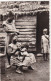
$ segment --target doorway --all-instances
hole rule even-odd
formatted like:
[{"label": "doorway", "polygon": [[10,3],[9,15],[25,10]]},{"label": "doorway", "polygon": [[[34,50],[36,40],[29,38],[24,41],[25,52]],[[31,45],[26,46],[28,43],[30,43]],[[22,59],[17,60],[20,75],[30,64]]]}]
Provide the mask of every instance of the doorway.
[{"label": "doorway", "polygon": [[41,51],[41,37],[43,33],[43,29],[46,28],[48,29],[48,35],[49,33],[49,12],[45,11],[40,13],[39,11],[37,14],[37,24],[36,33],[37,31],[36,36],[36,43],[37,53],[40,53]]}]

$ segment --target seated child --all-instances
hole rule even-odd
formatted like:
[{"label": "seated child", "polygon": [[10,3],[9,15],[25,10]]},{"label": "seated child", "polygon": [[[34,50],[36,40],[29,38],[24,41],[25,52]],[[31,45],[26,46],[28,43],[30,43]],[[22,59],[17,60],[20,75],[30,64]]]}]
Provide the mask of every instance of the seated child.
[{"label": "seated child", "polygon": [[[33,53],[28,53],[27,48],[28,50],[28,48],[24,46],[24,48],[23,46],[21,50],[21,54],[23,57],[23,61],[19,63],[19,66],[23,67],[21,68],[24,69],[24,67],[28,67],[26,68],[33,70],[32,66],[30,66],[36,62],[36,61],[35,57]],[[20,69],[19,67],[16,71],[17,73],[21,73]]]},{"label": "seated child", "polygon": [[7,50],[9,57],[10,55],[10,66],[14,65],[18,65],[19,62],[21,62],[23,57],[19,57],[21,56],[20,51],[19,47],[18,49],[16,42],[17,44],[16,37],[15,38],[14,36],[13,41],[10,45],[9,43],[8,50]]}]

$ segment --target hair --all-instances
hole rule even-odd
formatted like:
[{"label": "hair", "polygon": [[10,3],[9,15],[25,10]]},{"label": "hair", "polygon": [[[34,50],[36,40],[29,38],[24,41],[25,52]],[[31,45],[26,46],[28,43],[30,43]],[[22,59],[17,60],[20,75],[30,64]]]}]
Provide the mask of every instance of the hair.
[{"label": "hair", "polygon": [[29,48],[28,44],[25,44],[21,46],[21,49],[26,48],[28,51],[28,46]]},{"label": "hair", "polygon": [[14,14],[11,10],[8,14],[8,17],[14,17]]},{"label": "hair", "polygon": [[49,31],[45,28],[44,30],[43,28],[43,34],[47,34],[48,32]]},{"label": "hair", "polygon": [[13,12],[10,11],[8,15],[8,19],[9,17],[8,22],[11,23],[13,21],[14,17],[14,16]]},{"label": "hair", "polygon": [[43,28],[43,32],[46,31],[48,31],[46,27],[44,30]]},{"label": "hair", "polygon": [[9,18],[8,21],[10,24],[12,22],[14,18],[12,17],[13,18]]},{"label": "hair", "polygon": [[17,41],[15,40],[13,40],[13,42],[15,45]]}]

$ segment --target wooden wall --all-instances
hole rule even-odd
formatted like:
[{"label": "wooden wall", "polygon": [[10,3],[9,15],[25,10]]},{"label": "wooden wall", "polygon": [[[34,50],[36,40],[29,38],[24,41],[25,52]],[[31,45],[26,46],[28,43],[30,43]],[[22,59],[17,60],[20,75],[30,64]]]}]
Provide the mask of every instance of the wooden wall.
[{"label": "wooden wall", "polygon": [[[29,44],[29,52],[34,51],[36,51],[36,22],[37,22],[36,18],[37,20],[36,16],[30,16],[26,15],[28,16],[25,15],[23,16],[19,16],[16,20],[15,18],[16,22],[15,20],[16,29],[19,30],[20,34],[19,36],[18,34],[18,41],[22,43],[26,43]],[[16,15],[17,17],[17,14]]]},{"label": "wooden wall", "polygon": [[5,36],[4,29],[2,25],[3,22],[0,15],[0,53],[4,53],[5,41]]},{"label": "wooden wall", "polygon": [[[29,44],[29,52],[33,51],[31,52],[36,51],[36,22],[37,22],[36,18],[37,20],[36,16],[32,16],[26,15],[28,16],[24,15],[24,16],[20,16],[17,18],[16,16],[15,23],[16,29],[19,30],[20,34],[19,36],[18,34],[18,42],[22,43],[26,43]],[[2,26],[2,21],[0,19],[0,47],[2,43],[4,45],[4,42],[3,40],[5,35],[3,31],[4,29]],[[17,17],[17,14],[16,15]],[[3,42],[2,42],[2,41],[3,41]]]}]

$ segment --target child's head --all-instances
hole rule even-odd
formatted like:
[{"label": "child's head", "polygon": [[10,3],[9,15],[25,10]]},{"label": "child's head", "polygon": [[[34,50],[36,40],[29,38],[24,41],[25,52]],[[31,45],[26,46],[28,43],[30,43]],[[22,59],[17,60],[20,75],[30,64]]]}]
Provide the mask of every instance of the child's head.
[{"label": "child's head", "polygon": [[14,37],[13,35],[13,43],[16,44],[18,39],[19,38],[15,35]]},{"label": "child's head", "polygon": [[14,14],[11,10],[8,14],[8,22],[11,23],[14,18]]},{"label": "child's head", "polygon": [[45,29],[47,28],[43,29],[43,33],[44,35],[47,34],[47,29]]},{"label": "child's head", "polygon": [[28,50],[24,47],[24,48],[21,49],[21,52],[24,52]]},{"label": "child's head", "polygon": [[21,52],[29,51],[28,50],[28,44],[25,44],[21,46]]}]

